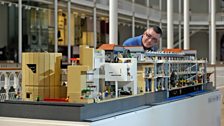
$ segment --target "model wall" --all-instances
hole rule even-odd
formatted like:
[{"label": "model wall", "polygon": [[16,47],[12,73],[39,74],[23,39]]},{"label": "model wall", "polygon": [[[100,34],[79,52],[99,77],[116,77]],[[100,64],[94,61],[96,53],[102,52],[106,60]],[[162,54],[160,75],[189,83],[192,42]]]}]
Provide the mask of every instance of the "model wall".
[{"label": "model wall", "polygon": [[22,90],[23,88],[22,94],[22,98],[25,100],[42,100],[45,98],[66,98],[66,92],[61,84],[60,80],[61,70],[60,68],[62,55],[61,53],[23,53],[22,58]]}]

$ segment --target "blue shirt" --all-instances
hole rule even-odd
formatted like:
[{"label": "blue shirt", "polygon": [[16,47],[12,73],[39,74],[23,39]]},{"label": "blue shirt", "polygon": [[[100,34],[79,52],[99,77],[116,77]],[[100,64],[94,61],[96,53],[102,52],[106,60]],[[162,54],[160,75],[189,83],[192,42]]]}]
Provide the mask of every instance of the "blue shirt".
[{"label": "blue shirt", "polygon": [[135,37],[131,38],[130,38],[124,41],[123,46],[143,46],[143,47],[145,50],[156,51],[158,50],[158,47],[156,46],[151,47],[153,48],[145,48],[142,44],[142,35],[138,36]]},{"label": "blue shirt", "polygon": [[127,39],[128,40],[124,41],[123,46],[142,46],[142,35],[139,36]]}]

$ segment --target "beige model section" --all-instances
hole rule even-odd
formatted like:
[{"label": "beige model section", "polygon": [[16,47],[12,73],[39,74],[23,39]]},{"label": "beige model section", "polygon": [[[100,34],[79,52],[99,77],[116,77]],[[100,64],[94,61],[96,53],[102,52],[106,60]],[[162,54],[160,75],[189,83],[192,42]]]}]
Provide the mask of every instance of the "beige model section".
[{"label": "beige model section", "polygon": [[24,100],[35,100],[39,99],[41,100],[45,98],[66,98],[66,91],[65,87],[61,86],[60,79],[60,73],[61,69],[60,67],[62,55],[61,53],[23,53],[22,58],[22,72],[23,76],[22,79],[22,87],[23,91],[22,92],[22,96]]},{"label": "beige model section", "polygon": [[88,66],[84,66],[83,64],[83,66],[79,65],[80,66],[68,66],[68,86],[67,95],[69,98],[69,102],[84,103],[90,103],[94,101],[91,99],[83,99],[82,96],[82,91],[86,86],[86,73],[89,69],[89,67]]},{"label": "beige model section", "polygon": [[137,69],[137,73],[138,87],[138,92],[143,93],[145,93],[145,89],[144,91],[145,87],[145,83],[143,75],[144,76],[143,66],[139,64],[138,63]]},{"label": "beige model section", "polygon": [[93,69],[94,65],[94,48],[87,48],[89,47],[82,45],[84,46],[80,46],[80,65],[84,65],[89,66],[90,69]]},{"label": "beige model section", "polygon": [[81,98],[83,97],[82,92],[82,90],[86,89],[87,85],[86,84],[86,80],[87,76],[86,75],[87,71],[93,69],[94,65],[94,49],[86,46],[80,46],[80,65],[68,66],[68,82],[67,91],[67,95],[69,98],[69,102],[87,103],[90,103],[94,101],[91,99],[85,98]]},{"label": "beige model section", "polygon": [[151,63],[138,63],[137,69],[137,73],[138,87],[138,92],[143,93],[147,92],[145,90],[146,84],[145,80],[147,79],[151,79],[151,84],[152,82],[151,86],[151,90],[152,92],[156,91],[154,89],[154,83],[153,85],[154,81],[153,76],[154,76],[153,74],[150,76],[146,77],[145,74],[145,68],[149,68],[153,69],[154,67],[155,66]]}]

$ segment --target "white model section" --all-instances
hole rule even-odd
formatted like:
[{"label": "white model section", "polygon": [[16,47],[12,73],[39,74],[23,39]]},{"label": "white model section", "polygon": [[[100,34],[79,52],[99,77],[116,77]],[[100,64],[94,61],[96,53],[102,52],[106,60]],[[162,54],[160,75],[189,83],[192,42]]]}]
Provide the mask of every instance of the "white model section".
[{"label": "white model section", "polygon": [[127,81],[127,65],[129,64],[121,63],[107,63],[103,66],[105,66],[105,81]]},{"label": "white model section", "polygon": [[104,64],[105,76],[105,81],[110,81],[115,82],[115,86],[116,98],[118,94],[118,88],[121,87],[125,90],[127,91],[130,87],[134,95],[138,94],[137,93],[137,59],[135,58],[120,58],[122,59],[118,59],[122,62],[120,63],[106,63]]}]

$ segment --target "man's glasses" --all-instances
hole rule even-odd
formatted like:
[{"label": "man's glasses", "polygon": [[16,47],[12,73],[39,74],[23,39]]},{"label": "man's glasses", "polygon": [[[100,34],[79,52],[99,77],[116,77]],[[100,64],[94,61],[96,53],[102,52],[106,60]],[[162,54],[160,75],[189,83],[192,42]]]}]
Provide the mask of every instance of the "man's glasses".
[{"label": "man's glasses", "polygon": [[151,39],[153,43],[154,42],[155,43],[159,41],[159,40],[151,35],[152,34],[145,33],[145,35],[147,39]]}]

